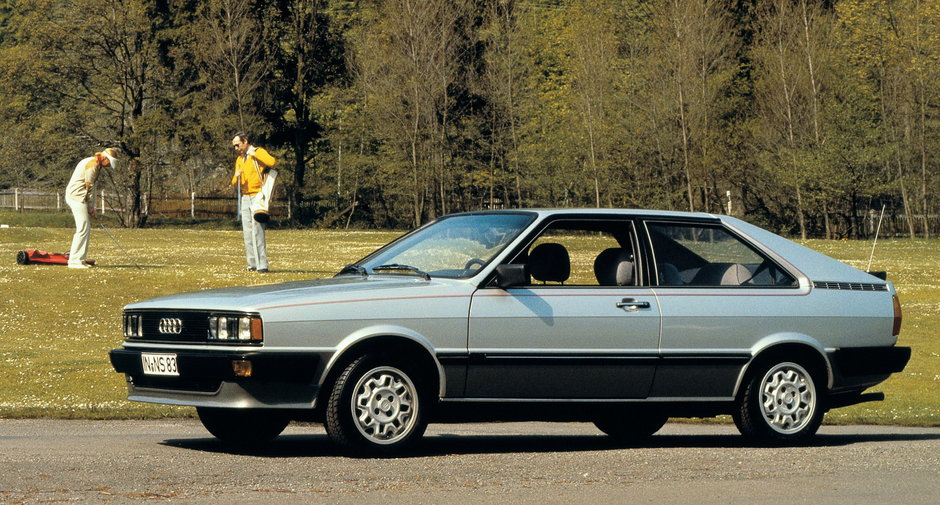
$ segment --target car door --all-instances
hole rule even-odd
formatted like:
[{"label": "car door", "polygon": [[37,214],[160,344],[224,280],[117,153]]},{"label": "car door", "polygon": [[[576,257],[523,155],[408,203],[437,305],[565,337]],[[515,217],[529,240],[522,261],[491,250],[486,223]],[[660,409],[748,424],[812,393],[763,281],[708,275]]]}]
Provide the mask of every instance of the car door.
[{"label": "car door", "polygon": [[505,289],[489,286],[478,290],[472,297],[469,319],[468,350],[470,355],[466,393],[467,398],[514,399],[599,399],[642,398],[647,395],[656,367],[660,327],[660,310],[653,290],[642,282],[643,272],[636,257],[636,236],[633,222],[625,219],[559,219],[545,227],[512,257],[511,263],[524,263],[532,281],[526,284]]}]

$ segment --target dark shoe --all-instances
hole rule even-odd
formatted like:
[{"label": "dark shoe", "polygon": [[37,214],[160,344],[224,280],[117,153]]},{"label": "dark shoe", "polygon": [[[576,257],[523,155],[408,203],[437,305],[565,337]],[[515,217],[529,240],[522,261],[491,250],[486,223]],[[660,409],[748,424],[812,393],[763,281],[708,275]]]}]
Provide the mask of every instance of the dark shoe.
[{"label": "dark shoe", "polygon": [[244,270],[247,271],[256,271],[256,268],[254,267],[248,267]]},{"label": "dark shoe", "polygon": [[257,272],[260,273],[268,273],[268,269],[266,268],[262,268],[264,269],[258,269]]}]

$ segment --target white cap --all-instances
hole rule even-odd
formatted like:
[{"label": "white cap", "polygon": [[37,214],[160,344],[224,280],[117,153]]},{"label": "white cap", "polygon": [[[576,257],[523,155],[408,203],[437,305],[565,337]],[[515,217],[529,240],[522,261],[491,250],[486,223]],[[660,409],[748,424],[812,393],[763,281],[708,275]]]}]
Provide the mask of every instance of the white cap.
[{"label": "white cap", "polygon": [[112,168],[116,167],[116,150],[113,148],[107,148],[100,152],[100,154],[106,157],[109,161]]}]

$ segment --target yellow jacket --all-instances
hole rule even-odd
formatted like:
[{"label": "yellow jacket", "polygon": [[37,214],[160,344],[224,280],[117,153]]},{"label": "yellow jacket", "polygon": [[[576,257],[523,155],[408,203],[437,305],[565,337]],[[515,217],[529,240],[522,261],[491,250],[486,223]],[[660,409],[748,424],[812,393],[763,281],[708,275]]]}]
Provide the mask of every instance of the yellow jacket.
[{"label": "yellow jacket", "polygon": [[[262,180],[261,175],[267,172],[268,169],[274,167],[276,163],[276,159],[263,148],[253,148],[253,154],[247,154],[244,156],[238,156],[235,162],[235,174],[241,169],[241,194],[246,195],[254,195],[260,191],[262,184]],[[238,177],[233,175],[231,183],[234,185],[238,182]]]}]

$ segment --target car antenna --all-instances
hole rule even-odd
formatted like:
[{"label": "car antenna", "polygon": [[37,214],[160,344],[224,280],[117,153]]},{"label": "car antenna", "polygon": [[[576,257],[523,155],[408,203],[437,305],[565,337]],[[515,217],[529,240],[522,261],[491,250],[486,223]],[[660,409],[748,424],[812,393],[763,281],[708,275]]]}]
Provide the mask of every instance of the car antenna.
[{"label": "car antenna", "polygon": [[886,205],[887,204],[883,204],[881,215],[879,219],[870,256],[866,272],[870,272],[872,262],[875,249],[875,245],[877,244],[877,241],[885,211]]}]

